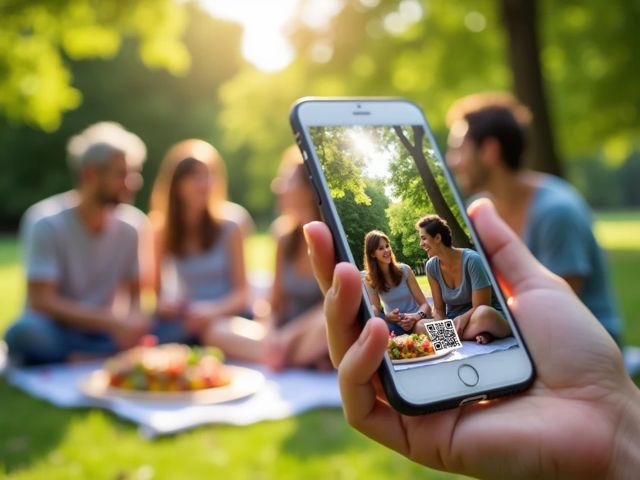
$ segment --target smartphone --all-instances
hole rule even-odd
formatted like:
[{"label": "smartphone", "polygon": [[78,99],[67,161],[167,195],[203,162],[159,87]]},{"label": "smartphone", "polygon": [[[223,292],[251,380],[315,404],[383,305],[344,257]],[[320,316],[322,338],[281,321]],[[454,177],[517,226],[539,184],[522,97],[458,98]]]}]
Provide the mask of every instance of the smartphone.
[{"label": "smartphone", "polygon": [[[302,98],[292,106],[290,121],[325,221],[332,232],[338,260],[351,262],[361,270],[363,294],[359,315],[363,324],[376,313],[388,320],[390,331],[389,347],[379,371],[389,403],[403,414],[418,415],[518,392],[530,386],[535,376],[534,365],[472,225],[424,115],[418,105],[404,99],[366,98]],[[491,321],[486,328],[496,334],[465,338],[472,330],[457,332],[464,300],[476,287],[491,299],[485,309]],[[429,214],[445,221],[450,231],[449,246],[460,259],[459,276],[447,277],[437,266],[440,259],[432,253],[436,251],[444,258],[443,233],[426,236],[428,231],[415,225]],[[430,313],[438,312],[438,320],[426,318],[414,324],[402,324],[399,319],[416,317],[415,312],[401,312],[394,302],[407,296],[407,289],[415,299],[424,297],[431,306]],[[393,262],[396,274],[390,285],[377,270],[388,268],[380,265]],[[372,242],[378,242],[382,253],[386,249],[388,257],[376,256]],[[439,236],[439,246],[431,249],[428,242]]]}]

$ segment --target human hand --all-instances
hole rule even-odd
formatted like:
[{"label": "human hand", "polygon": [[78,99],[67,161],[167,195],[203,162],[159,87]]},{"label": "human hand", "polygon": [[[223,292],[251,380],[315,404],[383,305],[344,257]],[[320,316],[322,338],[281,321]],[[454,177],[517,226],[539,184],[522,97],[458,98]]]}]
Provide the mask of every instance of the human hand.
[{"label": "human hand", "polygon": [[416,318],[417,314],[406,314],[404,313],[399,315],[399,324],[405,331],[410,332],[413,328],[417,320]]},{"label": "human hand", "polygon": [[213,308],[210,302],[197,301],[199,302],[193,302],[186,307],[185,322],[185,326],[186,330],[195,335],[199,335],[207,325],[213,318]]},{"label": "human hand", "polygon": [[459,337],[462,338],[462,334],[467,326],[469,321],[471,317],[470,315],[463,314],[453,319],[454,326]]},{"label": "human hand", "polygon": [[142,337],[150,331],[152,323],[150,316],[141,312],[132,312],[126,316],[117,318],[114,320],[110,334],[117,347],[121,350],[125,350],[133,347],[137,345]]},{"label": "human hand", "polygon": [[328,338],[332,362],[339,367],[339,378],[345,416],[350,424],[371,438],[419,463],[438,469],[486,478],[632,478],[640,468],[640,460],[636,446],[640,437],[640,394],[624,370],[619,350],[597,321],[563,281],[540,265],[516,236],[498,216],[490,202],[482,200],[473,204],[469,211],[486,251],[506,293],[512,310],[536,364],[538,376],[531,389],[517,396],[416,417],[403,416],[389,406],[382,393],[376,371],[382,360],[387,344],[388,330],[384,322],[375,318],[368,321],[362,332],[356,317],[361,298],[360,277],[356,268],[346,263],[336,264],[331,234],[325,224],[314,222],[304,227],[316,276],[325,294],[325,312],[328,324]]},{"label": "human hand", "polygon": [[386,315],[386,320],[393,323],[397,323],[400,321],[401,317],[400,309],[399,308],[395,308],[390,312]]},{"label": "human hand", "polygon": [[157,313],[165,320],[174,320],[184,316],[186,312],[187,308],[187,303],[184,301],[170,301],[159,299],[157,307]]}]

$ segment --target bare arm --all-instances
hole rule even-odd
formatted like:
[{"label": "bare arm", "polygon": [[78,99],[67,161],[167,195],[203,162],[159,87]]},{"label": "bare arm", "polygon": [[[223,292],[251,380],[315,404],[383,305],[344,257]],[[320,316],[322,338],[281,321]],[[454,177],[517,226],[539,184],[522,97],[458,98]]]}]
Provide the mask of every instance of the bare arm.
[{"label": "bare arm", "polygon": [[31,280],[28,284],[28,296],[30,306],[35,310],[50,316],[63,325],[90,332],[110,332],[116,321],[114,315],[107,309],[92,308],[62,297],[58,292],[55,282]]},{"label": "bare arm", "polygon": [[428,280],[433,298],[434,305],[433,318],[439,320],[446,319],[446,306],[443,299],[439,283],[429,275],[427,275]]},{"label": "bare arm", "polygon": [[418,320],[423,317],[418,312],[422,312],[427,317],[431,316],[431,308],[427,302],[426,298],[423,292],[418,283],[413,271],[410,270],[407,281],[410,290],[419,307],[417,312],[415,312],[418,317],[414,320]]},{"label": "bare arm", "polygon": [[240,230],[238,226],[234,224],[233,229],[227,240],[227,251],[231,259],[231,267],[232,289],[230,293],[221,299],[211,302],[196,302],[190,307],[198,317],[203,316],[212,319],[237,314],[242,311],[247,305],[249,290],[245,270],[243,244],[243,238]]}]

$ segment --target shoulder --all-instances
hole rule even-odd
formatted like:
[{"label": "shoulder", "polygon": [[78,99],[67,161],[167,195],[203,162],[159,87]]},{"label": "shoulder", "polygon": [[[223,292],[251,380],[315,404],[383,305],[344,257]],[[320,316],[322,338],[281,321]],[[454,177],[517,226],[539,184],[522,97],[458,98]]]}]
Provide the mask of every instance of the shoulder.
[{"label": "shoulder", "polygon": [[532,220],[536,220],[540,222],[545,221],[560,222],[569,220],[573,222],[577,219],[590,223],[591,219],[590,209],[584,200],[574,187],[567,182],[557,177],[550,175],[544,175],[535,195],[531,210]]},{"label": "shoulder", "polygon": [[439,266],[439,261],[438,257],[432,257],[427,260],[425,267],[428,273],[432,274],[432,275],[438,270]]},{"label": "shoulder", "polygon": [[240,205],[226,200],[220,207],[219,211],[224,220],[233,222],[240,227],[241,231],[244,231],[248,234],[253,231],[254,225],[253,219],[247,209]]},{"label": "shoulder", "polygon": [[477,251],[472,249],[466,248],[463,251],[463,263],[466,267],[466,269],[473,271],[480,269],[484,271],[481,258]]},{"label": "shoulder", "polygon": [[130,225],[137,230],[147,227],[149,223],[149,219],[146,214],[136,207],[129,204],[124,203],[118,205],[115,210],[115,214],[117,218]]}]

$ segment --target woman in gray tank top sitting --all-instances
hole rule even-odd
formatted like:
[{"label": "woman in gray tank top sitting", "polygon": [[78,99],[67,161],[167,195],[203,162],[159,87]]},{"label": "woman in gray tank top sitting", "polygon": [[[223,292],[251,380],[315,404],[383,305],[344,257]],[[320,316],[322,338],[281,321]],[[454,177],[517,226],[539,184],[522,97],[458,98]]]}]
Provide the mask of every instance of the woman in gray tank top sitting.
[{"label": "woman in gray tank top sitting", "polygon": [[248,285],[245,274],[242,231],[237,223],[223,218],[218,209],[217,196],[213,193],[215,165],[222,161],[216,149],[207,142],[193,139],[178,143],[169,150],[162,163],[152,193],[152,210],[150,216],[156,231],[156,237],[158,321],[154,332],[160,342],[200,343],[211,324],[244,312],[248,299]]},{"label": "woman in gray tank top sitting", "polygon": [[323,296],[314,276],[308,256],[302,228],[307,223],[321,218],[298,148],[294,146],[285,151],[279,173],[273,184],[283,216],[278,221],[275,273],[269,308],[255,321],[237,317],[226,321],[212,324],[206,339],[207,343],[222,348],[228,356],[235,359],[262,363],[275,370],[290,367],[330,368],[322,302]]},{"label": "woman in gray tank top sitting", "polygon": [[445,221],[436,215],[428,215],[419,220],[416,225],[420,235],[420,245],[426,252],[429,258],[425,265],[434,303],[434,318],[439,319],[452,318],[461,340],[475,340],[479,343],[488,343],[494,338],[502,338],[511,335],[510,328],[502,314],[500,305],[492,290],[491,283],[477,252],[468,248],[453,248],[450,228]]},{"label": "woman in gray tank top sitting", "polygon": [[431,309],[424,294],[420,288],[412,270],[408,265],[397,262],[391,248],[388,236],[379,230],[373,230],[366,234],[364,240],[364,263],[365,267],[364,276],[364,282],[376,316],[380,316],[386,321],[390,331],[397,335],[421,331],[421,320],[432,317]]}]

